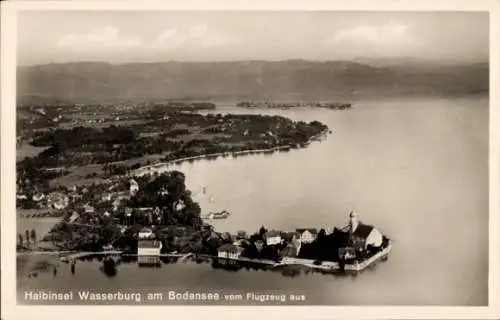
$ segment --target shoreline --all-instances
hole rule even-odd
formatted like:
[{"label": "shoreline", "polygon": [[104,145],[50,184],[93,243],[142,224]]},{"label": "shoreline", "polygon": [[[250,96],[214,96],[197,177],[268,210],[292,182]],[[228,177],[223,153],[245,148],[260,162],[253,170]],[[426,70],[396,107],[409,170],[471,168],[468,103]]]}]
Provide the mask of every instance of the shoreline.
[{"label": "shoreline", "polygon": [[[265,265],[272,269],[281,267],[298,266],[304,267],[322,272],[336,272],[340,271],[353,272],[360,272],[377,262],[387,260],[389,255],[392,250],[392,240],[389,245],[373,255],[358,263],[345,263],[343,271],[339,262],[329,261],[323,261],[320,265],[314,264],[315,260],[305,259],[293,257],[283,257],[281,261],[277,261],[265,259],[241,257],[230,258],[207,254],[199,254],[191,252],[183,254],[167,253],[151,256],[152,257],[165,257],[178,258],[182,261],[186,261],[190,257],[211,259],[223,264],[228,261],[254,263]],[[44,252],[43,255],[49,255],[43,260],[48,261],[52,260],[52,265],[57,265],[57,262],[70,262],[90,256],[113,256],[140,257],[140,255],[132,253],[128,253],[118,250],[102,251],[93,252],[89,251],[79,252],[71,251],[49,252]]]},{"label": "shoreline", "polygon": [[[169,161],[146,166],[136,169],[129,174],[132,176],[140,176],[152,173],[153,170],[168,170],[168,167],[174,165],[178,165],[186,161],[193,160],[201,160],[213,158],[217,158],[221,156],[232,156],[258,154],[279,151],[279,150],[302,149],[310,145],[313,141],[317,141],[322,137],[327,135],[331,132],[329,128],[325,128],[324,130],[312,136],[305,142],[296,144],[295,146],[291,144],[262,149],[250,149],[231,152],[221,152],[181,158]],[[17,251],[17,257],[25,259],[29,261],[34,260],[57,261],[61,262],[73,260],[89,255],[104,255],[107,253],[102,251],[92,252],[81,252],[69,250],[59,251],[46,250],[42,251]],[[161,256],[172,257],[177,256],[170,254],[162,254]],[[112,254],[122,254],[122,252],[117,251],[113,251]],[[118,177],[110,177],[109,180],[114,180]],[[246,262],[255,262],[250,259]],[[61,220],[56,218],[52,220]],[[23,218],[25,219],[32,220],[29,218]]]},{"label": "shoreline", "polygon": [[[133,176],[141,176],[150,173],[151,170],[160,170],[166,167],[173,165],[179,165],[186,161],[193,160],[201,160],[208,159],[212,157],[229,156],[247,155],[256,154],[260,154],[268,152],[272,152],[281,150],[300,149],[304,148],[314,141],[317,141],[318,138],[324,135],[327,135],[330,129],[328,128],[315,135],[310,137],[307,142],[305,142],[303,146],[296,148],[292,145],[288,145],[278,146],[270,148],[264,149],[249,149],[238,151],[231,151],[206,154],[181,158],[165,162],[162,162],[145,166],[139,168],[134,170],[131,174]],[[297,145],[301,145],[298,142]]]}]

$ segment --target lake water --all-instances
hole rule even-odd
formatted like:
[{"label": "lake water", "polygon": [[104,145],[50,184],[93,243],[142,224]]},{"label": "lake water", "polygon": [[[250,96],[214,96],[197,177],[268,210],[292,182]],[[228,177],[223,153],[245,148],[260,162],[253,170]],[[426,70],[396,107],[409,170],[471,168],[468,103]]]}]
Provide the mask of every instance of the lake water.
[{"label": "lake water", "polygon": [[[261,226],[289,230],[302,227],[330,228],[344,224],[350,209],[356,210],[363,222],[374,225],[396,241],[389,260],[355,277],[339,277],[311,274],[290,278],[274,272],[254,271],[230,272],[211,268],[208,264],[182,263],[164,265],[160,268],[140,268],[135,264],[121,264],[115,277],[106,277],[99,269],[99,262],[78,262],[75,274],[71,274],[67,265],[62,265],[56,277],[51,273],[41,274],[19,286],[19,298],[28,289],[64,290],[125,291],[161,292],[165,294],[170,290],[198,292],[243,293],[247,292],[305,294],[307,304],[352,305],[487,305],[488,299],[488,98],[475,97],[455,99],[413,99],[357,101],[351,110],[337,111],[323,109],[263,110],[239,109],[229,105],[221,105],[217,112],[278,114],[297,120],[318,120],[328,125],[333,132],[323,141],[314,143],[304,149],[270,155],[257,155],[181,164],[172,168],[185,172],[188,184],[205,211],[226,209],[232,213],[228,219],[216,221],[216,230],[233,232],[238,230],[255,231]],[[201,193],[202,186],[206,186],[206,194]]]}]

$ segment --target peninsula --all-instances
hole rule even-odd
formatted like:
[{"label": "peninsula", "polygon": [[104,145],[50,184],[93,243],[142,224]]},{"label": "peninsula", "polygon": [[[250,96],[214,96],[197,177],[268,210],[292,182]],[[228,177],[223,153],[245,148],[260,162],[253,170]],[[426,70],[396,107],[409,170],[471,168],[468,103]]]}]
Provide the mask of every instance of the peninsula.
[{"label": "peninsula", "polygon": [[292,120],[279,116],[220,114],[212,112],[203,115],[199,110],[213,110],[215,105],[207,102],[189,103],[181,102],[101,105],[38,105],[20,106],[18,126],[18,153],[26,148],[39,151],[17,162],[17,182],[20,204],[31,201],[35,194],[46,193],[56,186],[68,187],[74,184],[102,183],[109,178],[118,177],[135,171],[140,168],[174,162],[191,161],[208,157],[245,155],[250,153],[269,152],[304,147],[311,141],[320,137],[328,132],[328,127],[319,121],[305,122]]},{"label": "peninsula", "polygon": [[[138,256],[139,262],[143,264],[156,261],[161,255],[174,257],[190,255],[210,259],[215,267],[231,268],[238,267],[242,263],[256,263],[271,268],[280,268],[290,265],[300,265],[324,271],[359,271],[374,262],[387,256],[391,248],[391,241],[374,227],[360,222],[356,213],[351,211],[347,226],[330,230],[310,228],[298,228],[292,231],[269,230],[264,227],[252,234],[242,231],[232,234],[216,231],[210,223],[203,220],[200,206],[193,200],[191,191],[186,188],[184,174],[178,171],[170,171],[159,175],[146,175],[97,187],[101,197],[89,196],[89,190],[74,190],[71,196],[75,193],[83,193],[82,198],[64,211],[64,216],[42,240],[38,245],[48,244],[54,251],[70,253],[69,257],[63,257],[66,261],[93,254],[114,254]],[[30,250],[20,242],[17,247],[21,251]]]}]

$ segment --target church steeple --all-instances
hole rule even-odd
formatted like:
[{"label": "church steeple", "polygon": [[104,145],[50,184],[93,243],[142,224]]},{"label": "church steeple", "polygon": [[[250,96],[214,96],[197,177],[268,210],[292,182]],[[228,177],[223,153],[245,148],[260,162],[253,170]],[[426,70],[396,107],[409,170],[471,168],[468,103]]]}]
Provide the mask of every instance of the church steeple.
[{"label": "church steeple", "polygon": [[354,232],[359,224],[359,221],[357,213],[355,211],[351,211],[349,215],[349,232],[352,233]]}]

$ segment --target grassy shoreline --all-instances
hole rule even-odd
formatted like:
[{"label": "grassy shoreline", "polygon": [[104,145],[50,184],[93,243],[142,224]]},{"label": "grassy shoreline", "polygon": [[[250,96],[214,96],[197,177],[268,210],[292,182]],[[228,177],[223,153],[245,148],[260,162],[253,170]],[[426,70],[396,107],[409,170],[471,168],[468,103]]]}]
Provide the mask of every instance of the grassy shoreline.
[{"label": "grassy shoreline", "polygon": [[[177,165],[187,161],[194,160],[201,160],[213,158],[217,158],[223,156],[236,156],[243,155],[260,154],[264,153],[277,151],[282,150],[287,150],[294,149],[294,146],[290,145],[283,145],[269,148],[261,149],[249,149],[238,151],[219,152],[195,156],[186,157],[164,162],[154,164],[141,167],[135,170],[133,175],[141,175],[149,173],[143,171],[147,170],[151,170],[155,169],[160,170],[171,165]],[[318,134],[311,137],[305,144],[305,146],[316,140],[323,135],[328,134],[328,128]]]}]

